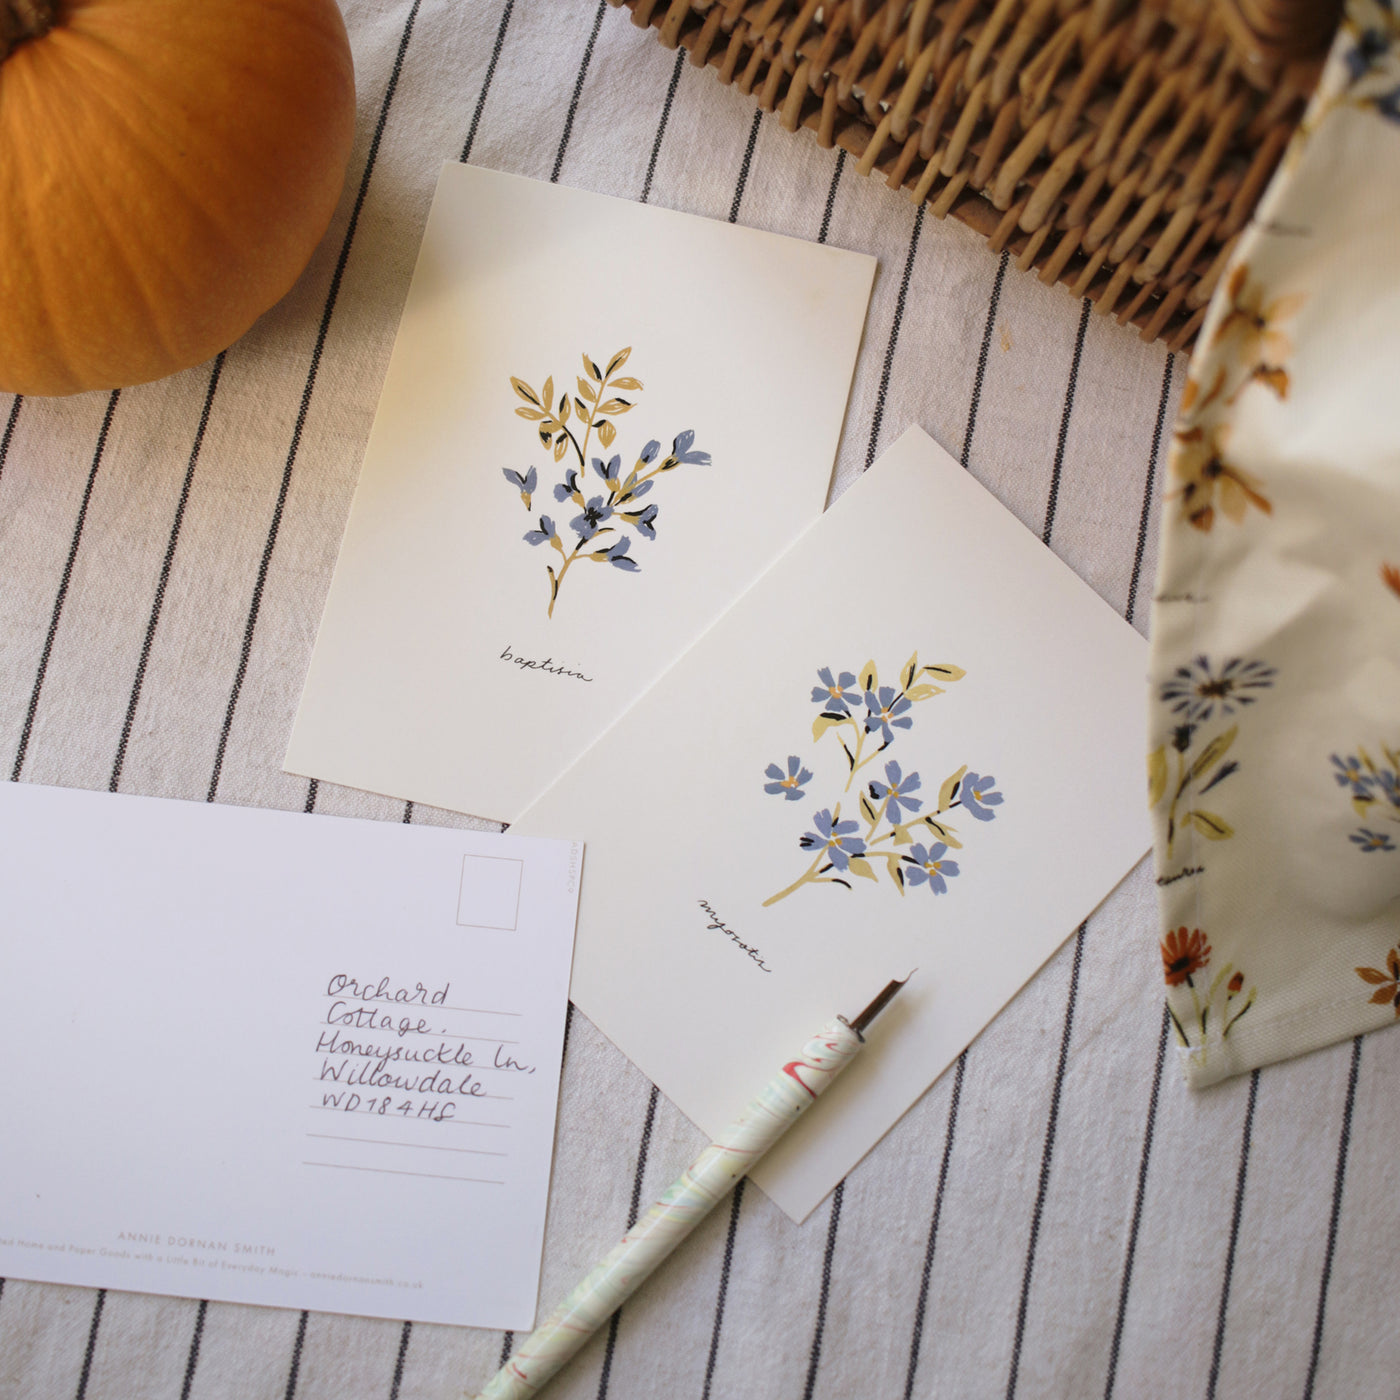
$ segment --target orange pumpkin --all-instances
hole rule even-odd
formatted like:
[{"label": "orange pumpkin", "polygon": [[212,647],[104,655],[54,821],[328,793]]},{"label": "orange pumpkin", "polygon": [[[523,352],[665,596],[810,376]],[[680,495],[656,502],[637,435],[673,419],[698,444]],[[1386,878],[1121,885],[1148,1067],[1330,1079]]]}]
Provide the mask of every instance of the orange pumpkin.
[{"label": "orange pumpkin", "polygon": [[290,288],[328,225],[342,187],[354,129],[353,67],[344,25],[334,0],[0,0],[0,390],[48,396],[144,382],[199,363],[229,345]]}]

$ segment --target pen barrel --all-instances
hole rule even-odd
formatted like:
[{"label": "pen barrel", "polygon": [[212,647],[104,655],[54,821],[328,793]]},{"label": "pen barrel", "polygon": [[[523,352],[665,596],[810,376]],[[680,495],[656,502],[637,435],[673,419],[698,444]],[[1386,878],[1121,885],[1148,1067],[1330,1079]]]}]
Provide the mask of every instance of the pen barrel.
[{"label": "pen barrel", "polygon": [[862,1038],[838,1017],[808,1042],[795,1060],[788,1062],[747,1107],[645,1213],[548,1318],[521,1345],[481,1393],[478,1400],[525,1400],[536,1393],[673,1251],[831,1083],[861,1047]]}]

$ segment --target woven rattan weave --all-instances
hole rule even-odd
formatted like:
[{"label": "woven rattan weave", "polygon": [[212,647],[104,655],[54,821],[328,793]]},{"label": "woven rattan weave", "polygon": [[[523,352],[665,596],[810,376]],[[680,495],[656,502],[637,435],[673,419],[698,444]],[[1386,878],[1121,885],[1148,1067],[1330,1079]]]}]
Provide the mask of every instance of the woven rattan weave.
[{"label": "woven rattan weave", "polygon": [[695,65],[708,65],[792,129],[808,125],[824,146],[839,145],[856,158],[861,173],[877,173],[941,217],[952,213],[1048,282],[1056,281],[1177,350],[1190,345],[1229,253],[1303,113],[1338,7],[1313,0],[1157,0],[660,0],[610,0],[628,7],[636,24],[656,26],[663,45],[685,47]]}]

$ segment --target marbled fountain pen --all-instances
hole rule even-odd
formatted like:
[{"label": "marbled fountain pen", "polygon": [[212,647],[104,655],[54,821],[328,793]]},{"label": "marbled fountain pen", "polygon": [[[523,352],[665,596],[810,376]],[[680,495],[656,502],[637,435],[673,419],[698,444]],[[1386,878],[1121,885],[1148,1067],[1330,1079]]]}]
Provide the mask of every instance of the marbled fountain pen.
[{"label": "marbled fountain pen", "polygon": [[478,1396],[478,1400],[523,1400],[536,1394],[756,1164],[851,1061],[864,1044],[864,1032],[904,984],[908,978],[889,983],[862,1012],[849,1020],[840,1016],[819,1031],[743,1111],[650,1208],[554,1311],[519,1347]]}]

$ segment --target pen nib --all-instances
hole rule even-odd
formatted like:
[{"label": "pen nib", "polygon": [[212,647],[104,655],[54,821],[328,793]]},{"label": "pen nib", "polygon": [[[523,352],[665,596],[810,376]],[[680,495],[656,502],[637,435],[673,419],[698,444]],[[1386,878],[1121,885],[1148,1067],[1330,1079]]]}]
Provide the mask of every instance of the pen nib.
[{"label": "pen nib", "polygon": [[863,1033],[884,1009],[898,992],[913,976],[915,969],[904,978],[889,982],[864,1009],[848,1022],[852,1030],[863,1037]]}]

